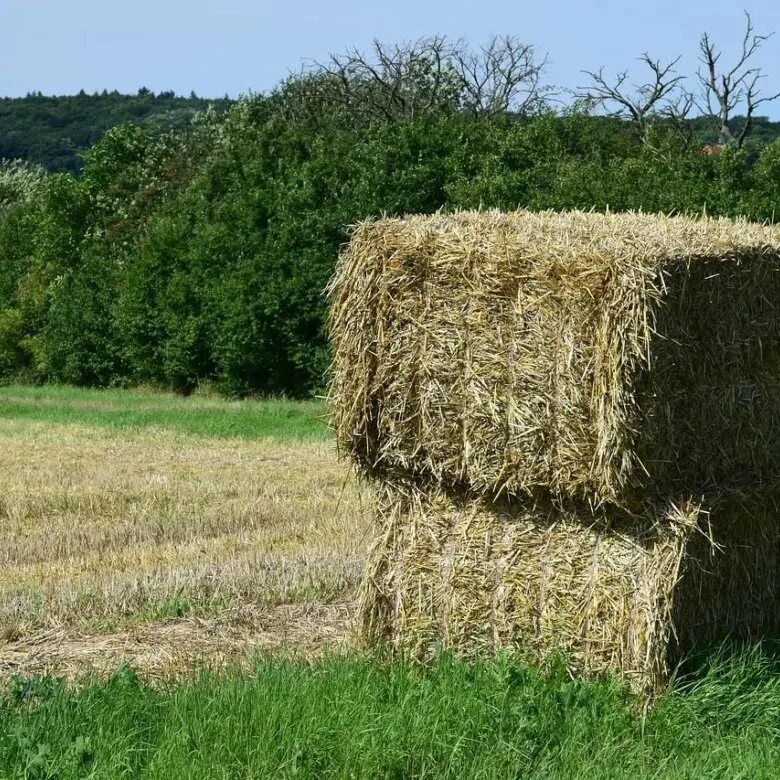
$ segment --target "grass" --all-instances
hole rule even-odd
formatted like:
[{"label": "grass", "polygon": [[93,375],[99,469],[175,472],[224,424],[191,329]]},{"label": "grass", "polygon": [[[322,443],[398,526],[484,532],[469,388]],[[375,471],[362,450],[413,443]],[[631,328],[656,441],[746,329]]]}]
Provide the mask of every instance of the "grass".
[{"label": "grass", "polygon": [[[349,600],[363,564],[367,524],[358,488],[316,419],[322,408],[316,403],[273,401],[232,402],[208,398],[183,398],[132,391],[95,391],[53,387],[37,388],[6,387],[0,390],[0,672],[32,668],[8,643],[29,640],[38,649],[33,669],[52,667],[65,640],[90,635],[62,655],[62,664],[76,671],[80,655],[88,652],[96,634],[146,631],[146,624],[187,617],[199,641],[176,639],[185,649],[192,645],[198,653],[223,652],[218,640],[239,631],[248,638],[258,627],[287,621],[312,622],[308,610],[291,615],[276,608],[336,604]],[[181,652],[154,652],[157,636],[144,633],[143,662],[160,673],[183,663]],[[40,632],[54,632],[50,652],[41,651]],[[219,621],[206,631],[200,622],[213,619]]]},{"label": "grass", "polygon": [[220,438],[256,440],[270,437],[280,441],[325,440],[328,436],[324,404],[319,401],[291,401],[282,399],[233,401],[212,397],[197,396],[186,398],[177,395],[135,390],[99,390],[57,386],[32,387],[19,385],[0,386],[0,419],[107,428],[117,433],[140,429],[161,429],[190,435]]},{"label": "grass", "polygon": [[154,688],[141,684],[132,672],[123,669],[107,681],[75,688],[49,677],[18,679],[6,687],[0,708],[0,776],[12,778],[227,778],[231,777],[370,778],[444,777],[449,778],[773,778],[780,774],[780,678],[771,654],[757,650],[747,654],[714,658],[689,687],[667,693],[643,719],[618,683],[570,681],[561,667],[539,673],[509,658],[469,665],[444,657],[426,671],[398,663],[386,665],[347,654],[310,663],[257,658],[250,672],[203,673],[185,684]]}]

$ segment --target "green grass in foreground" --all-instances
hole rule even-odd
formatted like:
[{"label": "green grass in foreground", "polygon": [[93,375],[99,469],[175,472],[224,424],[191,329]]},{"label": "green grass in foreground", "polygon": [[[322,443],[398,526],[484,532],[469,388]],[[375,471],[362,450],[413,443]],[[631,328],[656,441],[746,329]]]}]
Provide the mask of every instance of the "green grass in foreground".
[{"label": "green grass in foreground", "polygon": [[38,422],[61,423],[122,429],[160,427],[182,433],[214,437],[255,439],[267,437],[282,439],[322,439],[328,436],[323,401],[292,401],[283,399],[234,401],[212,397],[197,396],[185,397],[141,390],[101,390],[56,386],[37,387],[11,385],[0,387],[0,419],[27,420]]},{"label": "green grass in foreground", "polygon": [[471,666],[445,658],[423,673],[403,664],[384,665],[346,655],[313,663],[257,659],[251,673],[204,674],[189,683],[154,689],[141,685],[131,671],[118,672],[110,681],[74,689],[49,678],[13,681],[0,700],[0,776],[14,778],[263,778],[267,777],[626,778],[774,778],[780,776],[780,678],[776,662],[766,651],[712,659],[692,683],[664,695],[645,719],[637,714],[636,703],[613,681],[569,681],[561,671],[542,674],[505,658]]}]

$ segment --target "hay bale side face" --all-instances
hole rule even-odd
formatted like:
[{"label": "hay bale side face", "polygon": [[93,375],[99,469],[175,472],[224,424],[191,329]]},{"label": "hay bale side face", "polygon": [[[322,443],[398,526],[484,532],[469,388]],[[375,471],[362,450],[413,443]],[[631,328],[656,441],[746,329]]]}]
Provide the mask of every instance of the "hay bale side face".
[{"label": "hay bale side face", "polygon": [[691,503],[629,519],[613,509],[593,515],[587,509],[534,507],[524,502],[496,504],[484,501],[453,498],[436,489],[425,491],[408,484],[377,485],[376,504],[378,534],[362,589],[362,631],[371,646],[387,646],[425,659],[443,648],[468,656],[492,653],[500,649],[520,651],[538,662],[553,653],[564,653],[573,670],[587,675],[610,671],[620,674],[638,693],[651,694],[665,684],[670,663],[707,643],[780,637],[780,531],[775,520],[780,507],[773,495],[727,496],[714,500],[706,511]]},{"label": "hay bale side face", "polygon": [[753,643],[759,639],[780,639],[780,527],[777,522],[780,506],[777,495],[755,494],[746,496],[725,496],[713,501],[708,515],[702,515],[701,532],[692,535],[686,551],[686,558],[675,593],[672,614],[675,631],[670,650],[674,661],[707,644],[730,640]]},{"label": "hay bale side face", "polygon": [[[543,493],[630,505],[640,502],[652,484],[663,484],[666,491],[717,481],[737,465],[747,479],[768,481],[780,450],[771,420],[780,410],[779,369],[771,353],[780,341],[780,318],[771,301],[780,300],[780,237],[776,230],[736,222],[660,218],[643,215],[471,213],[365,223],[357,228],[331,285],[334,358],[331,400],[339,443],[368,475],[386,480],[416,476],[477,493],[524,495]],[[740,393],[769,377],[773,381],[759,407],[746,410]],[[685,352],[693,345],[704,349],[704,363]],[[673,462],[666,456],[671,442],[677,455]],[[690,402],[693,387],[699,400]]]},{"label": "hay bale side face", "polygon": [[646,483],[658,486],[668,494],[718,494],[762,490],[780,485],[780,286],[780,266],[774,256],[757,251],[749,257],[702,260],[695,263],[671,265],[664,269],[665,295],[655,309],[649,363],[634,379],[633,390],[638,410],[634,450],[647,471]]},{"label": "hay bale side face", "polygon": [[[422,474],[451,485],[463,483],[475,490],[494,491],[500,484],[514,493],[555,484],[573,485],[586,480],[597,442],[588,415],[588,385],[592,384],[593,348],[577,334],[594,326],[598,313],[592,290],[604,285],[604,269],[578,280],[564,274],[557,259],[524,257],[518,250],[512,223],[497,215],[481,220],[416,219],[366,224],[357,230],[333,283],[332,334],[334,366],[331,396],[339,442],[372,475]],[[557,277],[560,290],[550,284]]]},{"label": "hay bale side face", "polygon": [[639,523],[608,513],[587,517],[580,511],[504,504],[499,506],[475,500],[454,499],[439,491],[424,492],[409,485],[382,486],[377,503],[380,532],[363,586],[362,615],[364,636],[371,645],[386,645],[425,658],[444,648],[466,655],[492,653],[499,649],[519,650],[535,661],[562,652],[577,672],[594,675],[609,670],[620,673],[636,691],[646,693],[657,689],[666,678],[673,594],[688,537],[698,520],[698,509],[691,507]]}]

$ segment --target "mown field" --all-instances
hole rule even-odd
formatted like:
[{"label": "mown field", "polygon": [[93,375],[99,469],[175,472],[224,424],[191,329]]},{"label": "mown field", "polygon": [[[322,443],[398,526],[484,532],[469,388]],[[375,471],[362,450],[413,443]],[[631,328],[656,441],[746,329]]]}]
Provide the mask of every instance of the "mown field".
[{"label": "mown field", "polygon": [[35,671],[76,674],[83,668],[109,668],[128,660],[150,675],[179,670],[206,656],[211,661],[243,656],[248,647],[290,645],[303,650],[346,640],[348,607],[361,566],[366,537],[365,516],[355,482],[336,456],[319,403],[237,402],[128,392],[9,388],[0,391],[0,674]]},{"label": "mown field", "polygon": [[185,398],[143,392],[4,387],[0,397],[0,778],[457,777],[591,777],[772,778],[780,775],[780,655],[770,643],[751,649],[724,648],[693,661],[648,712],[613,680],[571,681],[562,662],[536,671],[515,657],[469,665],[444,657],[427,669],[370,657],[355,643],[351,626],[355,591],[369,539],[365,497],[335,452],[317,402],[256,401],[234,402],[199,396]]}]

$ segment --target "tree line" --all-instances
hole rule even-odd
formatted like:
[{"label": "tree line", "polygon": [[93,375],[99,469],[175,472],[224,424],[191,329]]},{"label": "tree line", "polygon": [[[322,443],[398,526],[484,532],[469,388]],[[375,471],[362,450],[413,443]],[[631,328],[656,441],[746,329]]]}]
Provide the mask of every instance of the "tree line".
[{"label": "tree line", "polygon": [[[643,210],[670,213],[704,213],[774,221],[780,205],[780,141],[756,141],[757,117],[743,134],[747,113],[732,105],[728,138],[722,134],[718,116],[685,117],[679,79],[642,113],[641,124],[617,101],[597,92],[599,81],[624,93],[628,79],[616,83],[597,70],[576,101],[561,109],[543,79],[544,59],[514,39],[498,38],[478,50],[437,37],[398,47],[376,44],[371,52],[350,51],[289,77],[269,94],[246,97],[225,111],[205,110],[183,131],[159,133],[130,123],[110,130],[84,154],[81,172],[50,174],[30,163],[4,163],[0,169],[0,377],[35,381],[57,381],[96,386],[148,383],[186,392],[205,382],[228,394],[279,393],[302,397],[323,389],[328,363],[324,289],[351,224],[368,216],[465,208]],[[698,123],[719,135],[717,154],[702,154],[701,137],[685,126]],[[751,73],[737,87],[735,74],[729,99],[758,100]],[[640,84],[628,100],[639,101],[653,95]],[[663,79],[678,77],[664,63],[657,63]]]},{"label": "tree line", "polygon": [[76,95],[50,96],[34,93],[18,98],[0,98],[0,159],[20,159],[43,167],[51,172],[78,172],[82,165],[80,154],[98,141],[107,130],[125,123],[137,124],[151,133],[164,133],[173,130],[186,130],[196,114],[213,106],[215,110],[225,111],[234,101],[226,99],[209,100],[192,94],[188,97],[177,96],[171,90],[153,94],[149,89],[142,88],[134,95],[121,94],[117,91],[88,94],[83,91]]}]

